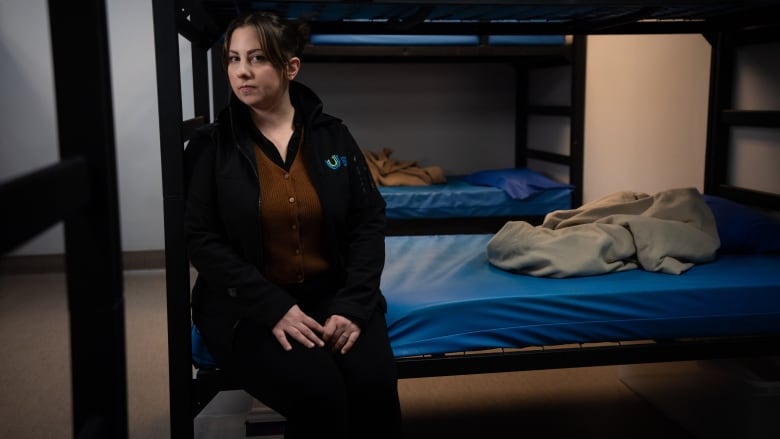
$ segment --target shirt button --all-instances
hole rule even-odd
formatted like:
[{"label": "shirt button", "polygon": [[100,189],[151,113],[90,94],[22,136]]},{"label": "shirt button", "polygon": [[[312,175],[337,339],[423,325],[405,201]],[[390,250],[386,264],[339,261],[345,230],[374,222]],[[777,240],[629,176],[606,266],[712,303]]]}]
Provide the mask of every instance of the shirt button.
[{"label": "shirt button", "polygon": [[295,202],[295,198],[294,197],[290,197],[288,201],[290,202],[288,203],[293,203]]},{"label": "shirt button", "polygon": [[292,230],[297,230],[297,224],[292,224],[291,227]]},{"label": "shirt button", "polygon": [[296,248],[295,250],[295,254],[298,255],[300,255],[301,251],[299,248]]},{"label": "shirt button", "polygon": [[285,173],[284,175],[284,179],[287,180],[290,178],[290,174],[289,173]]}]

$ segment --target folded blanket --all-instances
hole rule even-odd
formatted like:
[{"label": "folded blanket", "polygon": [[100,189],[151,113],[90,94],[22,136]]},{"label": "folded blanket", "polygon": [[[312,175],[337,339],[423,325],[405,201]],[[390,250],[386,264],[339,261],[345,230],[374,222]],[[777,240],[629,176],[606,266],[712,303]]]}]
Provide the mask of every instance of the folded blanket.
[{"label": "folded blanket", "polygon": [[598,274],[640,268],[645,270],[676,274],[682,273],[695,264],[713,260],[720,243],[713,213],[695,188],[682,188],[660,192],[654,196],[633,192],[618,192],[586,204],[577,209],[553,211],[547,215],[542,225],[534,226],[522,221],[509,221],[488,242],[487,253],[490,263],[505,270],[537,276],[566,277]]},{"label": "folded blanket", "polygon": [[433,184],[445,183],[446,179],[442,170],[439,166],[420,167],[417,162],[412,160],[398,161],[391,159],[392,150],[385,148],[379,154],[366,150],[362,150],[375,183],[379,186],[425,186]]}]

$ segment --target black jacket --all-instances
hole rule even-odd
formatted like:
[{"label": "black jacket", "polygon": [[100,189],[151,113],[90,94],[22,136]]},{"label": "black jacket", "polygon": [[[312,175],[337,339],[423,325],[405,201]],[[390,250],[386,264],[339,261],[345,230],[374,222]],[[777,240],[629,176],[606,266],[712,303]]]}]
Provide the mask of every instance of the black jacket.
[{"label": "black jacket", "polygon": [[[259,220],[262,207],[253,144],[250,138],[248,109],[234,97],[229,107],[220,114],[216,122],[199,129],[188,144],[185,153],[186,206],[185,223],[188,256],[198,275],[192,293],[192,318],[209,345],[224,351],[232,344],[233,328],[244,318],[255,319],[270,328],[296,303],[294,298],[262,275],[263,245]],[[293,81],[290,85],[291,99],[304,124],[304,143],[300,148],[307,148],[305,165],[317,192],[323,209],[323,244],[332,272],[342,285],[330,306],[329,314],[342,314],[361,326],[377,309],[385,311],[386,305],[379,288],[384,259],[385,204],[374,183],[360,149],[344,124],[338,119],[322,112],[322,102],[311,90]]]}]

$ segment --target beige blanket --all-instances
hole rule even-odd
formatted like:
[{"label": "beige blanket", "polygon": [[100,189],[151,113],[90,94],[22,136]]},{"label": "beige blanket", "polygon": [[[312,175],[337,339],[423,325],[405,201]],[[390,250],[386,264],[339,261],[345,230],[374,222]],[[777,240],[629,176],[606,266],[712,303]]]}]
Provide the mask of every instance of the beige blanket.
[{"label": "beige blanket", "polygon": [[363,150],[364,155],[375,183],[379,186],[425,186],[433,184],[445,183],[446,179],[442,170],[439,166],[420,167],[416,161],[411,160],[397,161],[390,158],[392,150],[385,148],[379,153]]},{"label": "beige blanket", "polygon": [[640,268],[649,271],[680,274],[696,264],[713,260],[720,243],[713,214],[697,190],[692,187],[660,192],[653,196],[632,192],[618,192],[586,204],[577,209],[555,211],[548,214],[541,226],[534,226],[522,221],[507,222],[491,239],[487,246],[488,259],[494,265],[505,270],[537,276],[562,277],[591,275]]}]

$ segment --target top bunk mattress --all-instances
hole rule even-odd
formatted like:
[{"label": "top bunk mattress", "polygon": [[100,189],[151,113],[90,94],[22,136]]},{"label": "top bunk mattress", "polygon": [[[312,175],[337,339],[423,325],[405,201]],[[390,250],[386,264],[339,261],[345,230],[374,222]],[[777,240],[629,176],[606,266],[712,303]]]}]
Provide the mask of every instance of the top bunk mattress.
[{"label": "top bunk mattress", "polygon": [[537,193],[524,199],[513,199],[502,190],[494,187],[473,185],[467,182],[461,177],[448,177],[448,183],[425,186],[404,186],[380,187],[379,190],[387,203],[387,219],[423,219],[427,218],[527,216],[544,215],[554,210],[571,209],[571,188],[560,188]]},{"label": "top bunk mattress", "polygon": [[389,236],[386,240],[387,262],[380,286],[388,301],[387,321],[392,346],[396,357],[502,348],[516,348],[578,343],[762,334],[780,334],[780,254],[723,254],[714,262],[698,265],[679,276],[635,270],[603,275],[562,279],[542,278],[510,273],[491,266],[484,250],[492,235]]}]

